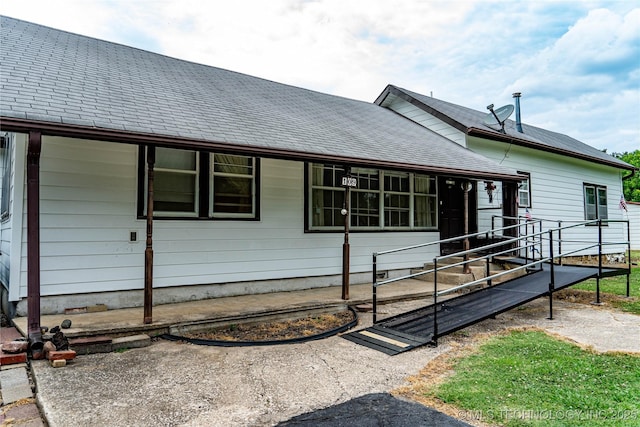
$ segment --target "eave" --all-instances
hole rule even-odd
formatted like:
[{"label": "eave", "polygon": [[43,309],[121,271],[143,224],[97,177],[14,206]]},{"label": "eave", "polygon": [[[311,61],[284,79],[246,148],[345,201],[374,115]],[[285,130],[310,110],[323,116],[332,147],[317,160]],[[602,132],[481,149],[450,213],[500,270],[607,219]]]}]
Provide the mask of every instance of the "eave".
[{"label": "eave", "polygon": [[216,141],[185,138],[157,134],[141,133],[120,130],[50,122],[8,117],[0,117],[0,130],[24,133],[38,131],[45,135],[83,139],[139,145],[153,145],[162,147],[222,152],[288,160],[337,164],[393,170],[489,180],[519,181],[523,178],[518,175],[482,172],[415,164],[411,164],[389,161],[360,158],[291,150],[278,149]]},{"label": "eave", "polygon": [[619,169],[632,171],[638,169],[630,165],[627,167],[618,163],[613,161],[609,162],[603,159],[598,158],[586,155],[581,155],[572,151],[537,143],[527,140],[516,138],[508,135],[482,129],[470,127],[466,131],[467,136],[475,136],[525,147],[574,158],[588,161],[609,166]]}]

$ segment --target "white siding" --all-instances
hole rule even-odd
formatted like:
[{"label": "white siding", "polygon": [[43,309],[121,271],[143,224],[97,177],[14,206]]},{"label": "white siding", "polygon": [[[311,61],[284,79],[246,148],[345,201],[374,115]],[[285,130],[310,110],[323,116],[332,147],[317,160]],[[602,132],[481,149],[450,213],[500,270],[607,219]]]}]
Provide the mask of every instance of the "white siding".
[{"label": "white siding", "polygon": [[9,291],[9,301],[16,301],[19,297],[20,271],[20,258],[22,239],[22,222],[24,185],[25,181],[26,147],[26,134],[15,134],[13,141],[13,152],[8,154],[12,157],[13,167],[12,175],[9,182],[3,184],[10,185],[9,198],[9,217],[1,224],[1,255],[0,259],[1,279]]},{"label": "white siding", "polygon": [[[136,219],[137,180],[137,147],[132,145],[49,137],[44,137],[41,164],[41,292],[42,296],[139,289],[143,288],[146,221]],[[332,275],[340,275],[342,266],[343,233],[304,233],[304,163],[263,158],[261,166],[261,219],[257,221],[219,220],[154,220],[154,287],[244,282]],[[437,233],[351,233],[351,273],[371,271],[371,252],[435,240]],[[380,269],[416,267],[435,255],[425,252],[387,259]],[[23,238],[22,259],[21,296],[26,297],[26,242]],[[259,284],[247,284],[246,293],[260,293]],[[130,231],[138,231],[138,242],[129,243]]]},{"label": "white siding", "polygon": [[[469,138],[468,142],[469,148],[484,156],[504,165],[520,171],[530,173],[531,206],[529,210],[534,217],[551,220],[545,224],[545,228],[554,227],[557,221],[585,221],[584,209],[583,183],[590,183],[607,187],[608,207],[608,219],[613,220],[623,220],[622,212],[618,208],[622,187],[619,171],[614,168],[568,157],[513,145],[476,138]],[[610,242],[626,241],[626,233],[621,224],[611,224],[605,229],[604,240]],[[577,239],[597,239],[597,227],[582,227],[571,230],[571,236]],[[622,247],[618,245],[604,248],[605,253],[623,252]],[[483,225],[489,222],[490,211],[481,211]],[[585,245],[584,243],[576,243],[563,246],[563,251]],[[494,193],[494,202],[503,200],[499,187]],[[487,199],[487,195],[480,189],[479,199]],[[519,215],[524,215],[524,208],[520,208]],[[568,237],[566,232],[562,238]]]},{"label": "white siding", "polygon": [[625,218],[629,220],[630,228],[630,233],[631,249],[636,250],[640,250],[640,203],[627,202],[627,207],[628,211],[624,214]]},{"label": "white siding", "polygon": [[453,141],[462,146],[466,146],[465,138],[465,134],[452,126],[433,116],[427,113],[421,109],[400,98],[396,98],[386,107],[421,125]]}]

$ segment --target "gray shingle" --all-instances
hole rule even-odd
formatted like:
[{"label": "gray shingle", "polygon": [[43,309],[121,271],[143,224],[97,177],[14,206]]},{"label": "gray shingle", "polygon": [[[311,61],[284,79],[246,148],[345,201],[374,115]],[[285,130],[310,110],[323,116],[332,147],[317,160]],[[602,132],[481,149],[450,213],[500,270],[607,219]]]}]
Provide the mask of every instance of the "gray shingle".
[{"label": "gray shingle", "polygon": [[232,145],[306,154],[355,159],[354,163],[381,162],[403,165],[412,169],[448,169],[461,173],[471,171],[482,176],[514,176],[516,171],[499,165],[377,105],[321,93],[217,68],[180,60],[125,46],[73,34],[6,17],[0,17],[1,31],[0,47],[2,90],[16,98],[34,97],[29,104],[0,99],[0,109],[9,111],[8,118],[19,114],[32,120],[97,126],[107,129],[156,134],[165,137],[185,137],[201,141],[226,142]]},{"label": "gray shingle", "polygon": [[[505,131],[508,136],[522,140],[525,144],[529,142],[533,146],[539,148],[545,148],[571,153],[577,157],[588,158],[610,164],[614,164],[628,169],[630,165],[585,143],[566,135],[522,123],[523,133],[516,131],[515,121],[508,119],[505,123]],[[447,116],[465,127],[468,133],[472,128],[495,133],[497,137],[502,135],[497,129],[497,125],[492,127],[485,124],[483,119],[488,115],[487,111],[478,111],[394,86],[390,87]]]}]

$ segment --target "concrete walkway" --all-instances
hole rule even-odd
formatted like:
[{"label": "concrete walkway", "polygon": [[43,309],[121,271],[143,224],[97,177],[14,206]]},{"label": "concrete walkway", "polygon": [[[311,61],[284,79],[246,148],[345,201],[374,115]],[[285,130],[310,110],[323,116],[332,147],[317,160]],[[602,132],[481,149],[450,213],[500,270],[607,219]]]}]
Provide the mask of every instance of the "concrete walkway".
[{"label": "concrete walkway", "polygon": [[[340,413],[351,404],[357,409],[365,402],[379,401],[381,396],[407,384],[407,378],[418,373],[429,361],[478,333],[495,333],[513,327],[538,327],[599,351],[621,351],[640,352],[640,316],[610,311],[604,308],[559,302],[555,304],[554,320],[547,320],[547,301],[542,299],[483,322],[453,336],[442,338],[437,348],[424,347],[392,357],[352,343],[338,336],[301,344],[235,348],[198,346],[160,340],[148,347],[121,352],[82,356],[63,368],[54,369],[46,361],[32,361],[32,369],[38,388],[38,400],[51,426],[121,425],[152,426],[244,426],[312,425],[318,421],[316,412],[329,410],[328,414]],[[390,315],[414,308],[422,302],[408,301],[383,306],[381,310]],[[397,418],[403,401],[385,399],[393,416]],[[362,314],[359,327],[371,325],[371,314]],[[358,426],[361,419],[350,419],[349,426]],[[403,425],[381,422],[371,425]]]}]

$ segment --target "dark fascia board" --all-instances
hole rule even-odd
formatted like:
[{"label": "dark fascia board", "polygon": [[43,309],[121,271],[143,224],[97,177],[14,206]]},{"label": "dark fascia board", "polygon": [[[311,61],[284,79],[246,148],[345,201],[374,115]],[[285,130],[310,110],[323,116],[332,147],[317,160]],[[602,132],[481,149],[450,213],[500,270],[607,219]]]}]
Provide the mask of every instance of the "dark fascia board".
[{"label": "dark fascia board", "polygon": [[437,110],[425,104],[414,98],[392,85],[388,85],[380,96],[376,99],[375,103],[378,105],[382,104],[389,94],[396,96],[404,100],[448,124],[460,131],[466,134],[468,132],[468,128],[459,122]]},{"label": "dark fascia board", "polygon": [[85,139],[139,145],[153,145],[162,147],[220,152],[278,159],[350,165],[356,167],[372,167],[380,169],[422,173],[488,180],[519,181],[524,178],[519,175],[489,173],[423,165],[410,164],[363,158],[353,158],[340,156],[270,148],[246,145],[240,145],[224,142],[192,139],[161,135],[129,132],[125,131],[50,122],[34,121],[20,118],[0,117],[0,129],[6,131],[25,133],[32,131],[38,131],[45,135]]},{"label": "dark fascia board", "polygon": [[500,134],[482,129],[476,128],[469,128],[467,134],[470,136],[476,136],[488,139],[536,149],[547,152],[583,160],[587,160],[591,162],[605,165],[620,169],[633,171],[638,169],[631,165],[625,166],[613,161],[609,162],[603,159],[598,158],[585,155],[580,155],[572,151],[571,151],[536,143],[529,140],[525,140],[506,135]]}]

